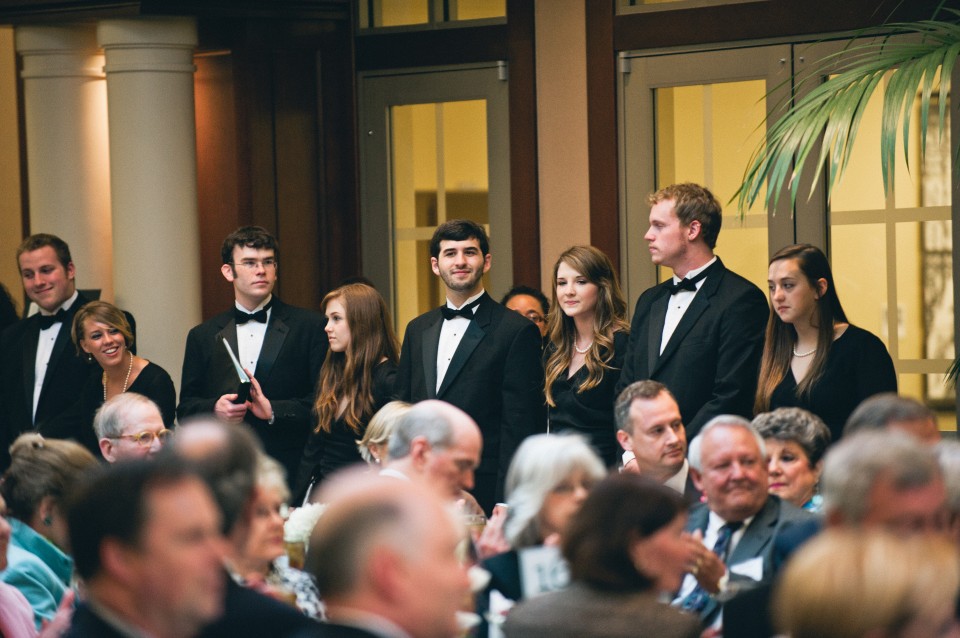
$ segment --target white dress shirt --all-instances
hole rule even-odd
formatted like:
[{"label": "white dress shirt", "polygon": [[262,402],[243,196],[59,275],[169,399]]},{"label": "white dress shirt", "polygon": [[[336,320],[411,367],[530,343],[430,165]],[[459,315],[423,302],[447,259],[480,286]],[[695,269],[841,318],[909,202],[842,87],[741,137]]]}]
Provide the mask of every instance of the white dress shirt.
[{"label": "white dress shirt", "polygon": [[[704,533],[703,545],[712,550],[717,540],[720,528],[727,523],[715,513],[710,510],[707,527]],[[697,584],[697,580],[691,573],[686,574],[679,593],[672,603],[677,606],[683,599],[693,591]],[[731,536],[726,553],[729,559],[754,517],[749,517],[743,521],[741,526]]]},{"label": "white dress shirt", "polygon": [[[35,382],[33,392],[32,421],[35,419],[39,398],[54,346],[64,322],[57,322],[44,330],[40,330],[35,360]],[[62,309],[67,311],[78,298],[78,292],[75,290],[72,296],[65,301],[59,308],[50,313],[40,308],[40,314],[44,316],[50,316]]]},{"label": "white dress shirt", "polygon": [[[706,277],[697,282],[695,291],[683,290],[671,295],[668,304],[660,346],[661,355],[683,316],[706,279]],[[706,269],[716,261],[718,257],[714,256],[711,260],[702,266],[687,273],[685,278],[691,279]],[[673,280],[674,284],[680,283],[681,279],[674,275]]]},{"label": "white dress shirt", "polygon": [[[242,366],[249,370],[251,375],[255,376],[257,363],[262,347],[267,327],[272,314],[272,308],[267,310],[267,323],[262,323],[251,320],[237,326],[238,358]],[[252,314],[259,311],[271,301],[272,294],[252,311],[248,310],[235,301],[236,308],[242,312]]]},{"label": "white dress shirt", "polygon": [[[469,327],[471,320],[464,317],[456,317],[443,320],[440,333],[437,357],[437,376],[436,391],[439,391],[450,363],[466,331]],[[484,289],[477,294],[470,297],[460,306],[454,306],[448,299],[446,303],[447,307],[455,309],[461,308],[474,302],[484,294]],[[476,306],[472,311],[476,313]]]}]

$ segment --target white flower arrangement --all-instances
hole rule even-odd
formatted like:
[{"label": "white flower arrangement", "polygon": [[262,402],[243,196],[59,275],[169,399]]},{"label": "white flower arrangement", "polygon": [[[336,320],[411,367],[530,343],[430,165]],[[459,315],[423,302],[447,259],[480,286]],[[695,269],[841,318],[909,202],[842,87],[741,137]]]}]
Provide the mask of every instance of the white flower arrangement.
[{"label": "white flower arrangement", "polygon": [[310,537],[315,526],[327,505],[316,503],[311,503],[295,509],[291,510],[289,515],[284,525],[284,540],[287,542],[302,542],[306,545],[309,541]]}]

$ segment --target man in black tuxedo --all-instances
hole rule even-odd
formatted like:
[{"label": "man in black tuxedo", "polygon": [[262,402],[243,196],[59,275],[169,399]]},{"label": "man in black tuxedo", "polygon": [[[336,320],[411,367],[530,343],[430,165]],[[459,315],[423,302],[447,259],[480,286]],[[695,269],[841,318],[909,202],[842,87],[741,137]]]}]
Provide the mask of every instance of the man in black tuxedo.
[{"label": "man in black tuxedo", "polygon": [[539,331],[531,321],[497,303],[483,290],[482,277],[492,265],[488,239],[483,228],[470,220],[451,220],[437,227],[430,244],[432,270],[444,283],[448,300],[444,306],[421,315],[408,324],[403,342],[396,384],[399,398],[409,402],[440,399],[458,407],[471,416],[480,428],[483,440],[483,454],[475,476],[474,497],[487,513],[491,512],[495,503],[502,499],[506,472],[517,445],[528,435],[545,430],[544,375],[541,360]]},{"label": "man in black tuxedo", "polygon": [[[225,239],[221,251],[223,277],[234,286],[235,307],[193,328],[188,335],[183,364],[180,401],[177,412],[180,419],[197,414],[212,413],[229,422],[248,422],[259,436],[267,453],[284,465],[288,476],[295,476],[308,434],[313,424],[312,411],[316,384],[327,348],[323,317],[318,313],[288,305],[272,294],[277,279],[278,247],[276,239],[260,226],[241,227]],[[238,376],[224,343],[225,338],[252,380],[249,399],[238,401]]]},{"label": "man in black tuxedo", "polygon": [[701,495],[694,484],[686,457],[687,449],[687,439],[679,408],[671,392],[661,383],[650,380],[633,382],[619,394],[614,407],[614,415],[617,428],[616,436],[623,450],[623,471],[641,474],[670,487],[682,495],[688,506],[699,504]]},{"label": "man in black tuxedo", "polygon": [[327,484],[321,498],[327,506],[311,537],[305,568],[314,575],[323,598],[330,623],[320,625],[320,635],[333,637],[382,638],[405,636],[412,638],[439,638],[462,634],[457,624],[457,611],[470,594],[466,568],[457,557],[457,547],[463,538],[462,528],[451,509],[426,485],[374,475],[358,470],[346,470],[346,474]]},{"label": "man in black tuxedo", "polygon": [[650,227],[645,236],[654,264],[673,269],[673,278],[643,292],[637,302],[632,321],[631,333],[617,392],[636,380],[654,379],[669,387],[677,401],[688,435],[695,436],[709,419],[720,414],[735,414],[751,418],[766,323],[769,313],[765,296],[755,285],[726,268],[713,252],[721,226],[721,205],[711,192],[702,186],[687,183],[669,186],[651,195]]},{"label": "man in black tuxedo", "polygon": [[77,291],[75,282],[76,270],[67,243],[57,236],[49,234],[35,234],[25,239],[18,248],[16,254],[23,286],[28,298],[39,306],[39,312],[6,328],[0,336],[0,398],[3,408],[0,412],[0,471],[9,466],[8,447],[23,432],[36,431],[48,437],[81,439],[77,429],[81,424],[75,419],[67,418],[70,409],[78,401],[86,379],[99,366],[94,362],[88,363],[80,356],[71,340],[71,330],[74,314],[89,300]]},{"label": "man in black tuxedo", "polygon": [[226,577],[221,562],[220,516],[210,490],[199,476],[169,458],[160,461],[137,460],[108,466],[84,480],[67,501],[67,515],[76,571],[84,580],[86,596],[72,617],[69,638],[138,636],[192,636],[222,613]]}]

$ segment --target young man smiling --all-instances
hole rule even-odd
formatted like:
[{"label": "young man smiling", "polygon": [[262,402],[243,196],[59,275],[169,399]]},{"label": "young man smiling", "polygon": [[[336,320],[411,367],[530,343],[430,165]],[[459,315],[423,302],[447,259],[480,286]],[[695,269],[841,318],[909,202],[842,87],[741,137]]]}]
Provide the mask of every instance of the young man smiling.
[{"label": "young man smiling", "polygon": [[446,304],[417,317],[407,325],[397,378],[397,396],[408,402],[437,399],[453,404],[471,416],[480,428],[483,438],[483,454],[475,475],[474,497],[489,514],[497,501],[503,499],[503,487],[508,465],[517,446],[528,435],[545,429],[543,386],[544,380],[540,351],[540,334],[535,324],[494,301],[484,290],[482,276],[492,267],[488,238],[483,228],[470,220],[451,220],[437,227],[430,244],[432,271],[445,283]]}]

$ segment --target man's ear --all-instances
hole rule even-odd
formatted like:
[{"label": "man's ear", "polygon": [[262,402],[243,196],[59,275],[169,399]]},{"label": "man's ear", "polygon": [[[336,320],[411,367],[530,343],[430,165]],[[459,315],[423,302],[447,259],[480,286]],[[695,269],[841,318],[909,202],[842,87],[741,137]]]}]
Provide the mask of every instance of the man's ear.
[{"label": "man's ear", "polygon": [[104,459],[111,463],[115,461],[113,454],[113,444],[111,440],[107,438],[101,438],[98,443],[101,453]]},{"label": "man's ear", "polygon": [[221,272],[224,277],[227,281],[232,283],[236,277],[232,264],[223,264],[221,267]]},{"label": "man's ear", "polygon": [[633,445],[632,438],[627,432],[618,429],[616,432],[616,437],[623,450],[628,451],[633,451]]},{"label": "man's ear", "polygon": [[433,273],[438,276],[440,275],[440,272],[438,264],[438,259],[434,257],[431,257],[431,268]]},{"label": "man's ear", "polygon": [[75,266],[72,261],[67,264],[65,271],[68,280],[75,280]]},{"label": "man's ear", "polygon": [[690,241],[694,241],[701,235],[702,231],[702,227],[701,222],[697,220],[693,220],[686,228],[687,239]]},{"label": "man's ear", "polygon": [[136,568],[136,553],[114,538],[107,538],[102,541],[99,549],[100,559],[103,571],[123,584],[134,585],[140,580]]},{"label": "man's ear", "polygon": [[704,493],[702,478],[701,473],[697,470],[691,465],[689,468],[689,473],[692,480],[694,484],[698,491]]},{"label": "man's ear", "polygon": [[429,456],[432,451],[432,447],[425,437],[419,436],[413,439],[410,444],[410,457],[415,466],[422,467],[426,465],[429,459]]},{"label": "man's ear", "polygon": [[484,260],[483,273],[486,273],[490,270],[492,262],[492,257],[490,253],[489,253],[484,256]]}]

